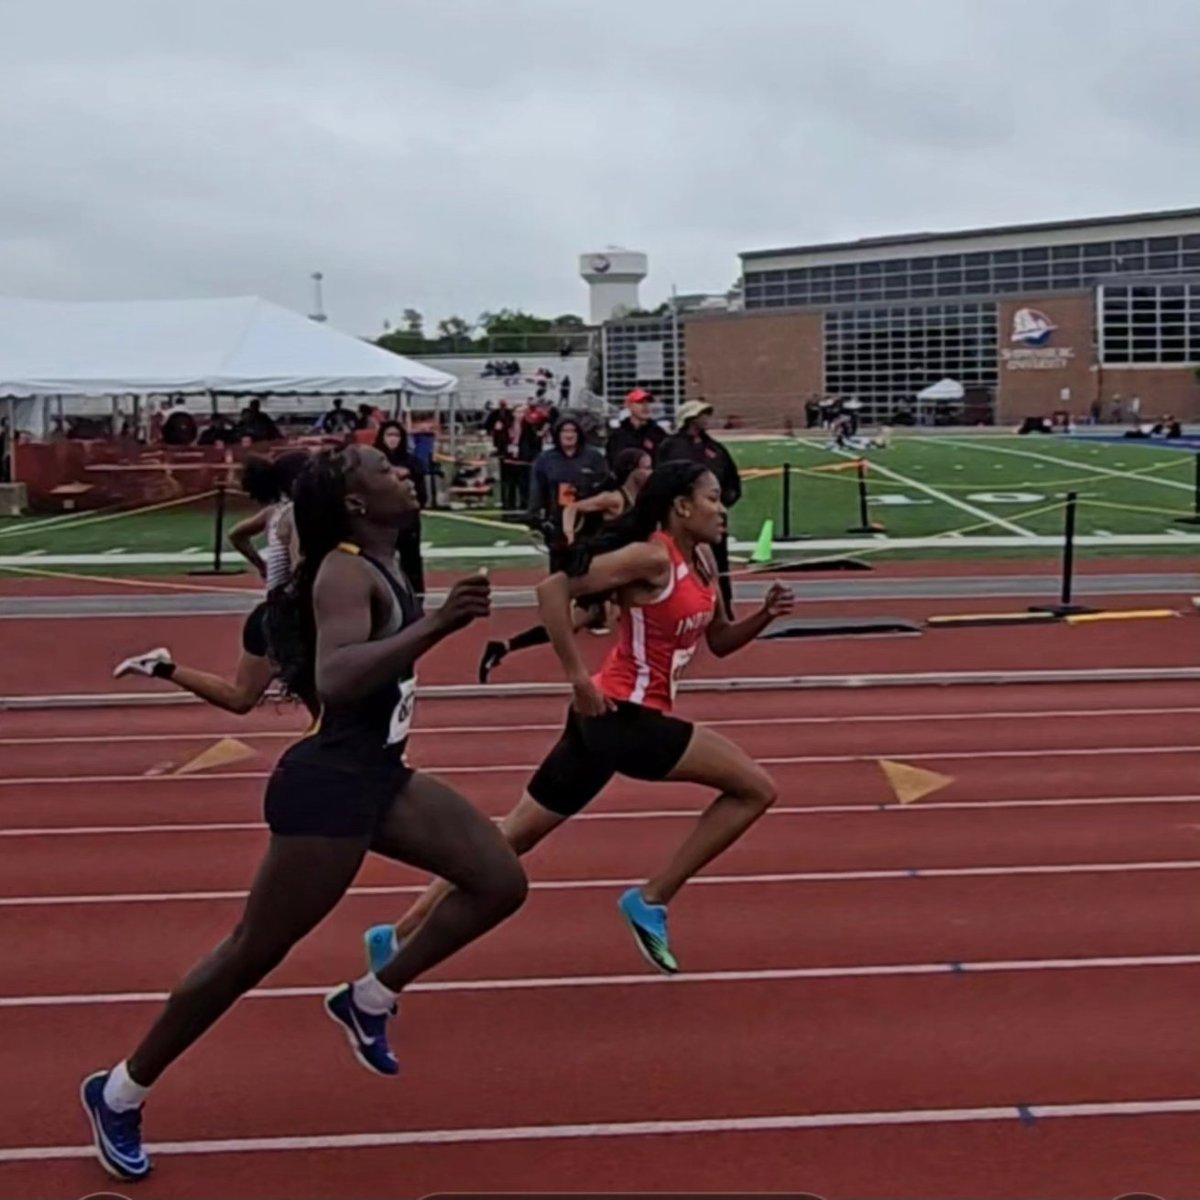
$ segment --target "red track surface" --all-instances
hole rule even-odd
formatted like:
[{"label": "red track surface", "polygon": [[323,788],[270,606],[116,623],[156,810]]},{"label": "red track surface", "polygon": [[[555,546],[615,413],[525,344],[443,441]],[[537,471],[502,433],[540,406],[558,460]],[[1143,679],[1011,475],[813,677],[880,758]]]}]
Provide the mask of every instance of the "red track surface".
[{"label": "red track surface", "polygon": [[[668,982],[646,974],[613,910],[616,891],[663,860],[705,797],[695,788],[619,784],[528,860],[535,889],[525,910],[408,996],[399,1033],[402,1079],[377,1081],[355,1066],[319,1009],[318,991],[358,972],[361,928],[400,910],[421,878],[374,861],[333,916],[163,1080],[147,1110],[147,1138],[192,1145],[164,1154],[138,1197],[415,1197],[435,1191],[810,1191],[826,1197],[1110,1197],[1133,1191],[1193,1196],[1200,1173],[1200,1111],[1163,1112],[1163,1103],[1200,1097],[1195,995],[1200,982],[1195,896],[1200,873],[1200,687],[1192,683],[691,695],[684,706],[771,763],[782,793],[777,809],[679,898],[672,933],[688,975]],[[303,721],[286,707],[237,719],[194,707],[0,713],[0,1043],[7,1048],[0,1196],[80,1197],[106,1184],[92,1159],[72,1156],[86,1137],[74,1091],[81,1075],[125,1055],[178,975],[231,926],[264,841],[259,819],[263,775]],[[920,639],[756,645],[736,663],[739,675],[1190,663],[1195,658],[1194,617],[1177,621],[928,635]],[[563,717],[559,700],[426,702],[413,757],[446,775],[492,815],[509,807]],[[0,692],[113,690],[107,673],[117,655],[165,640],[182,656],[224,654],[239,622],[215,619],[8,623]],[[882,756],[954,777],[948,787],[899,809],[877,761]],[[253,756],[191,777],[169,774],[224,735],[241,740]],[[342,1135],[466,1130],[474,1141],[347,1148]],[[469,676],[477,641],[462,637],[430,663],[422,678],[459,682]],[[1146,1104],[1152,1112],[1054,1117],[1038,1106]],[[701,1132],[614,1134],[622,1122],[708,1121]],[[505,665],[505,678],[548,677],[544,655]],[[859,1126],[812,1127],[812,1114],[882,1114]],[[305,1138],[252,1153],[214,1141]],[[785,1128],[739,1131],[740,1119],[785,1118]],[[43,1161],[13,1161],[13,1149],[52,1147]],[[530,614],[501,614],[511,628]]]}]

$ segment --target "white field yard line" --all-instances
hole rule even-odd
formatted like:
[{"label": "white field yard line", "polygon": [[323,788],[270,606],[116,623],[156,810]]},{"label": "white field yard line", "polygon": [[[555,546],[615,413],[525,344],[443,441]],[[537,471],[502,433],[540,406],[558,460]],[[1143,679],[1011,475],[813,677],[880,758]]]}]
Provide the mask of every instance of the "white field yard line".
[{"label": "white field yard line", "polygon": [[[1097,874],[1117,874],[1200,871],[1200,859],[1180,860],[992,866],[888,868],[836,871],[783,872],[735,875],[697,875],[687,886],[749,886],[971,878],[996,878],[1038,876],[1050,877]],[[244,888],[166,892],[26,895],[0,897],[0,908],[26,908],[158,904],[244,900],[248,893]],[[530,881],[530,890],[551,892],[623,889],[640,884],[644,880],[632,877],[619,879],[607,878]],[[422,895],[426,883],[358,886],[347,889],[346,897]]]},{"label": "white field yard line", "polygon": [[[1200,753],[1200,744],[1163,746],[1077,747],[999,750],[982,749],[959,751],[914,751],[899,749],[866,754],[758,757],[757,761],[763,765],[787,766],[808,764],[877,763],[881,758],[907,762],[976,759],[1011,759],[1077,757],[1111,757],[1131,755],[1182,755]],[[0,778],[0,787],[29,787],[43,785],[62,785],[125,783],[177,783],[210,780],[224,781],[264,779],[272,773],[266,770],[233,772],[203,772],[151,775],[129,774],[35,776]],[[536,763],[505,763],[458,766],[412,763],[414,769],[438,775],[531,772],[538,768]]]},{"label": "white field yard line", "polygon": [[[998,515],[990,513],[922,482],[902,474],[872,458],[869,462],[869,470],[903,485],[923,492],[941,503],[957,508],[985,523],[994,524],[1024,538],[1035,538],[1036,533]],[[843,458],[854,459],[858,456],[845,451],[833,451]],[[927,539],[931,541],[937,538],[936,533]]]},{"label": "white field yard line", "polygon": [[[1008,711],[953,712],[743,718],[722,718],[698,721],[707,726],[722,727],[861,724],[997,720],[1037,720],[1048,718],[1129,717],[1200,714],[1200,706],[1176,706],[1172,707],[1071,709]],[[65,735],[57,736],[0,738],[0,746],[107,744],[117,740],[123,743],[150,743],[180,741],[255,740],[297,739],[301,732],[294,730],[238,730],[222,732],[164,732],[149,734]],[[418,727],[419,736],[442,735],[466,735],[484,733],[560,732],[563,722],[479,726],[467,725]]]},{"label": "white field yard line", "polygon": [[919,440],[967,449],[1034,460],[1077,469],[1083,472],[1122,479],[1149,483],[1189,492],[1193,491],[1192,484],[1162,478],[1148,474],[1135,474],[1081,461],[1060,458],[1035,452],[988,444],[946,439],[923,438]]},{"label": "white field yard line", "polygon": [[[409,1147],[648,1137],[743,1134],[824,1129],[932,1126],[1008,1121],[1025,1127],[1042,1120],[1171,1115],[1200,1112],[1200,1097],[1163,1100],[1093,1101],[1078,1103],[1004,1103],[985,1107],[660,1119],[588,1123],[412,1130],[389,1130],[376,1132],[269,1136],[149,1143],[144,1147],[152,1155],[173,1156],[332,1151],[403,1146]],[[78,1144],[0,1148],[0,1164],[91,1159],[95,1154],[94,1146]]]},{"label": "white field yard line", "polygon": [[[465,993],[599,988],[659,985],[768,983],[816,980],[1052,971],[1187,967],[1200,965],[1200,954],[1155,955],[967,961],[727,970],[682,973],[672,978],[654,973],[425,981],[409,985],[406,992]],[[166,991],[0,996],[0,1010],[161,1002],[169,997]],[[329,993],[328,984],[261,988],[250,991],[242,999],[291,999],[320,997]]]},{"label": "white field yard line", "polygon": [[[882,812],[931,813],[950,811],[1111,807],[1150,805],[1183,805],[1200,803],[1200,794],[953,801],[931,801],[921,804],[875,803],[799,806],[775,805],[764,815],[771,818],[818,815],[872,815]],[[0,839],[82,836],[132,836],[148,834],[171,834],[233,832],[265,832],[266,826],[262,821],[224,821],[218,822],[115,825],[27,827],[0,829]],[[578,813],[572,821],[628,821],[682,819],[695,820],[703,810],[688,808],[647,809]]]}]

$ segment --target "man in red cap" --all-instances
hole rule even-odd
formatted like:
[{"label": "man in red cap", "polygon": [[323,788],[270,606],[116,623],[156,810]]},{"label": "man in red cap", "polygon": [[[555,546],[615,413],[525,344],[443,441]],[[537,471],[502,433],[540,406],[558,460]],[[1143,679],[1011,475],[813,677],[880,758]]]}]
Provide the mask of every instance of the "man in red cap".
[{"label": "man in red cap", "polygon": [[627,417],[611,431],[607,442],[606,451],[609,464],[613,466],[622,451],[628,449],[637,449],[648,453],[653,461],[657,460],[659,446],[667,436],[665,432],[651,417],[652,394],[640,388],[629,392],[626,397]]}]

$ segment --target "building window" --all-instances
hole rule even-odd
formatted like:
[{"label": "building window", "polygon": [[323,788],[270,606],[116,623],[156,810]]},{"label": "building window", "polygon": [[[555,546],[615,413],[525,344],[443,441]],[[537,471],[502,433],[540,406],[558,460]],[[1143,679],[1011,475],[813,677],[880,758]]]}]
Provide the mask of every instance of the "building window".
[{"label": "building window", "polygon": [[1106,365],[1139,364],[1200,364],[1200,283],[1174,283],[1148,284],[1143,282],[1136,285],[1105,284],[1099,292],[1099,335],[1101,362]]},{"label": "building window", "polygon": [[[611,404],[621,407],[628,392],[639,386],[651,391],[668,413],[672,413],[677,381],[681,392],[686,351],[685,338],[686,323],[681,319],[677,324],[669,316],[661,318],[642,318],[609,321],[604,326],[604,382],[605,398]],[[779,307],[784,303],[783,298],[769,295],[757,307]],[[765,294],[783,285],[772,284],[762,287]]]},{"label": "building window", "polygon": [[918,392],[946,376],[956,379],[968,390],[995,390],[998,382],[997,313],[994,303],[946,304],[849,309],[826,312],[824,320],[825,389],[828,393],[859,398],[868,420],[888,420],[900,404],[912,404]]},{"label": "building window", "polygon": [[[970,295],[1019,294],[1091,288],[1115,274],[1166,274],[1200,270],[1200,233],[1182,236],[1079,243],[861,262],[778,270],[747,271],[743,282],[746,308],[822,306],[829,303],[855,304]],[[769,290],[772,285],[783,285],[782,292]]]}]

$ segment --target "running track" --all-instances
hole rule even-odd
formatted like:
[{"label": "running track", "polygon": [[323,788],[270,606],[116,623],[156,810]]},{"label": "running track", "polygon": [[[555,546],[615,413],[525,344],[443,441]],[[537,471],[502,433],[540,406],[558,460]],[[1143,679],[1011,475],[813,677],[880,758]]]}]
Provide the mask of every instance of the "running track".
[{"label": "running track", "polygon": [[[687,975],[667,982],[647,972],[614,914],[616,891],[660,863],[704,797],[696,788],[613,786],[602,801],[528,860],[535,887],[525,911],[409,994],[400,1028],[401,1080],[377,1080],[356,1067],[318,1005],[327,987],[359,972],[358,933],[407,902],[421,878],[389,864],[370,863],[342,907],[163,1081],[147,1111],[147,1137],[161,1149],[154,1177],[135,1189],[143,1197],[418,1197],[435,1191],[810,1191],[826,1197],[1108,1197],[1134,1191],[1190,1196],[1200,1175],[1200,1041],[1194,1033],[1200,957],[1195,898],[1200,880],[1200,689],[1193,683],[688,696],[686,711],[719,726],[769,764],[781,785],[780,807],[679,899],[672,926]],[[264,841],[258,810],[265,772],[301,722],[293,711],[265,709],[242,720],[194,707],[0,713],[0,930],[0,1041],[7,1049],[0,1196],[80,1197],[106,1186],[86,1151],[77,1080],[129,1049],[178,975],[230,927]],[[413,757],[457,783],[491,815],[505,811],[562,719],[558,700],[426,702]],[[1090,645],[1090,663],[1172,661],[1157,630],[1194,638],[1192,618],[1122,632],[1122,654],[1104,655],[1114,629],[1030,630],[990,648],[994,660],[1030,659],[1029,635],[1045,648],[1035,665],[1060,666],[1054,647]],[[954,777],[950,785],[906,809],[893,804],[880,756]],[[240,740],[253,755],[195,776],[170,774],[224,735]],[[889,669],[904,641],[837,645],[840,669]],[[775,671],[798,670],[815,649],[791,644],[774,655]],[[959,669],[979,664],[967,651],[985,630],[961,633]],[[73,691],[82,681],[57,668],[51,682]]]}]

